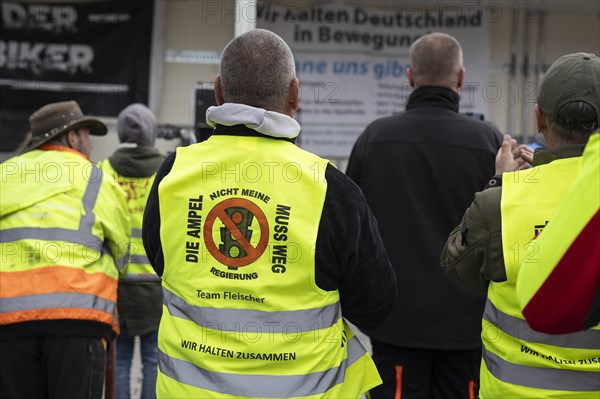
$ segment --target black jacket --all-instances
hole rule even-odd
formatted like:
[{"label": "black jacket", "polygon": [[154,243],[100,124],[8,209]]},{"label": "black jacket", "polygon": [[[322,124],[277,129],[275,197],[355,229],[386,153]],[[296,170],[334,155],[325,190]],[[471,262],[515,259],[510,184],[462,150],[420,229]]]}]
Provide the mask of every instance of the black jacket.
[{"label": "black jacket", "polygon": [[445,274],[440,265],[439,258],[449,233],[459,223],[465,210],[472,201],[474,193],[481,190],[495,171],[495,155],[502,142],[502,134],[490,125],[458,113],[459,96],[451,90],[439,87],[423,87],[414,91],[410,97],[404,113],[376,120],[370,124],[356,142],[350,157],[347,173],[361,188],[379,224],[380,231],[389,256],[395,269],[398,287],[398,300],[393,314],[381,328],[366,331],[372,339],[398,346],[438,349],[467,349],[480,347],[481,318],[486,296],[468,291],[456,280]]},{"label": "black jacket", "polygon": [[[379,234],[376,221],[369,209],[359,188],[341,172],[329,164],[325,172],[327,189],[317,236],[315,255],[315,282],[322,289],[328,291],[339,289],[343,316],[360,328],[373,328],[379,326],[390,313],[395,302],[396,288],[394,282],[394,273],[387,256]],[[164,268],[164,260],[160,238],[160,220],[158,187],[163,178],[169,174],[175,161],[176,153],[169,155],[157,173],[145,210],[142,235],[147,255],[157,274],[162,275]],[[250,135],[262,135],[241,125],[227,126],[219,125],[213,134]]]}]

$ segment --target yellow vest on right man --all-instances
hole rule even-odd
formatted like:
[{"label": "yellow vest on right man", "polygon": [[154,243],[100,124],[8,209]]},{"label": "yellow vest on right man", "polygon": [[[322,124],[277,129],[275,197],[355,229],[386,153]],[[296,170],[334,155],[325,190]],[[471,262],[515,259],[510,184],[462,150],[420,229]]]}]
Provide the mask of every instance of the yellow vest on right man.
[{"label": "yellow vest on right man", "polygon": [[[517,294],[521,308],[525,316],[530,322],[550,331],[557,327],[564,332],[582,329],[582,313],[587,313],[593,305],[593,292],[598,283],[600,248],[599,243],[582,244],[582,238],[587,237],[589,230],[589,239],[598,241],[599,230],[593,227],[593,218],[600,216],[600,132],[590,135],[583,154],[580,173],[563,200],[551,223],[558,228],[551,228],[535,240],[540,249],[539,264],[527,263],[522,265],[517,282]],[[567,273],[578,273],[577,277],[564,282],[562,275],[563,270]],[[549,315],[541,309],[550,309],[557,305],[561,308]],[[585,248],[586,244],[593,247],[578,256],[580,246]],[[581,263],[570,266],[573,256],[577,256]],[[565,301],[565,288],[571,292],[576,292]],[[558,298],[551,298],[552,305],[545,296],[554,293]],[[575,303],[578,308],[576,312],[571,311]],[[596,270],[596,278],[589,273]],[[554,284],[555,279],[561,280]]]},{"label": "yellow vest on right man", "polygon": [[484,399],[495,398],[598,398],[600,394],[600,327],[578,333],[559,335],[550,335],[536,332],[529,327],[520,310],[516,294],[516,278],[522,262],[536,263],[537,250],[535,241],[531,241],[546,225],[577,175],[581,157],[557,160],[535,168],[503,175],[501,208],[502,214],[502,241],[507,281],[489,283],[488,298],[483,317],[482,340],[484,344],[483,359],[481,367],[480,397]]},{"label": "yellow vest on right man", "polygon": [[343,319],[338,291],[323,291],[315,283],[315,245],[326,192],[325,170],[328,162],[285,141],[261,137],[215,136],[200,144],[178,149],[173,169],[159,184],[161,239],[165,264],[162,280],[165,303],[159,330],[159,370],[157,384],[157,397],[246,398],[356,398],[382,381],[370,357]]}]

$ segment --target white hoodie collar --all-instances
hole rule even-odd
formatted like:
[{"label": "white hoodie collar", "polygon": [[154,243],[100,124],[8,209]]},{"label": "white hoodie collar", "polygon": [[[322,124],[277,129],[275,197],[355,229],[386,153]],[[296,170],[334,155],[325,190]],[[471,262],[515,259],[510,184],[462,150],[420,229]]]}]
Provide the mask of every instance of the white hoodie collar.
[{"label": "white hoodie collar", "polygon": [[297,121],[287,115],[280,113],[237,103],[226,103],[220,106],[212,106],[207,109],[206,114],[206,118],[207,124],[214,128],[217,124],[228,126],[242,124],[258,132],[272,137],[281,138],[287,138],[291,139],[297,137],[301,129]]}]

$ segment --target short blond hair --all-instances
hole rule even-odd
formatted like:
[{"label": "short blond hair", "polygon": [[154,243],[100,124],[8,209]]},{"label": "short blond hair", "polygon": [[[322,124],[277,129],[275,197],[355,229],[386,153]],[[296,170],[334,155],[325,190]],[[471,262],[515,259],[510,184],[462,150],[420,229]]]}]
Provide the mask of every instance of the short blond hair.
[{"label": "short blond hair", "polygon": [[416,80],[418,80],[420,85],[446,85],[443,83],[453,80],[463,67],[463,58],[462,49],[458,41],[453,37],[447,34],[438,32],[434,32],[423,36],[416,40],[410,47],[409,52],[410,67]]}]

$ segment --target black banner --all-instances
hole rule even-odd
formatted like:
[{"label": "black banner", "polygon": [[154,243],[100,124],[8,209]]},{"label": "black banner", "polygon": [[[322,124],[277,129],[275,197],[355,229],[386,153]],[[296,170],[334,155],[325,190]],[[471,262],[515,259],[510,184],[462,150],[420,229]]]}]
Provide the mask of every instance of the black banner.
[{"label": "black banner", "polygon": [[147,0],[117,0],[86,3],[44,3],[0,2],[0,151],[12,151],[24,137],[29,128],[28,116],[35,110],[48,103],[73,99],[79,103],[85,115],[115,116],[127,105],[134,102],[148,103],[152,25],[154,2]]}]

